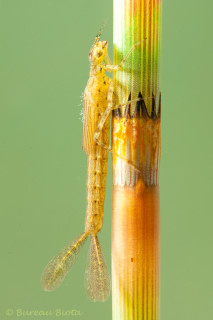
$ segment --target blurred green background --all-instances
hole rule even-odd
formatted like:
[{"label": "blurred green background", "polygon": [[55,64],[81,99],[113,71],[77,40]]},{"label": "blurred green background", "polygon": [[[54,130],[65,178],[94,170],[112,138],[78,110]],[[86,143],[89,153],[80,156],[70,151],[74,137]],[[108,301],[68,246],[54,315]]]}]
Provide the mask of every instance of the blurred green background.
[{"label": "blurred green background", "polygon": [[[84,248],[72,270],[61,287],[53,293],[43,292],[40,286],[40,275],[47,262],[65,244],[83,231],[86,205],[86,156],[82,150],[82,125],[81,116],[83,91],[87,82],[89,69],[88,52],[95,36],[103,22],[109,19],[102,37],[110,42],[110,54],[112,58],[112,1],[89,0],[1,0],[0,5],[0,210],[1,215],[0,234],[1,238],[0,307],[0,320],[7,320],[44,318],[55,319],[68,319],[75,318],[83,320],[111,319],[111,298],[105,303],[91,303],[87,298],[84,288],[84,275],[88,244]],[[212,306],[212,273],[213,267],[212,246],[213,242],[212,229],[213,220],[212,207],[213,158],[212,133],[213,106],[212,101],[213,47],[212,40],[212,1],[163,1],[163,14],[162,65],[161,71],[162,85],[162,127],[161,198],[161,319],[166,320],[212,319],[213,315]],[[110,218],[112,177],[110,159],[105,208],[104,226],[100,237],[109,267],[110,263]],[[56,317],[55,309],[63,311],[78,310],[80,315],[71,317],[65,314]],[[48,312],[43,316],[21,316],[27,309]]]}]

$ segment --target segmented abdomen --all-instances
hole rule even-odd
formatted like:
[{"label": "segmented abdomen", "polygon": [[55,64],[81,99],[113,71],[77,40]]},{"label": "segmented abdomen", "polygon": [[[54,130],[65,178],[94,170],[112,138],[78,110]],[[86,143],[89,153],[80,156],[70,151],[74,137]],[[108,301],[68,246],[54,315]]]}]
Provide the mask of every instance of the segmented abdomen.
[{"label": "segmented abdomen", "polygon": [[[99,146],[94,140],[94,135],[103,114],[107,107],[107,97],[109,82],[109,80],[103,72],[95,76],[91,76],[84,93],[84,102],[83,125],[83,150],[87,153],[88,157],[87,187],[87,205],[86,216],[85,231],[96,234],[101,229],[103,217],[106,182],[107,171],[108,151],[102,147]],[[100,142],[104,145],[109,146],[110,120],[110,116],[104,124],[99,136]]]},{"label": "segmented abdomen", "polygon": [[108,151],[98,146],[96,148],[96,154],[88,155],[87,183],[87,205],[86,216],[85,231],[88,231],[92,233],[96,233],[101,230],[102,226],[104,207],[105,194],[106,184],[107,171]]}]

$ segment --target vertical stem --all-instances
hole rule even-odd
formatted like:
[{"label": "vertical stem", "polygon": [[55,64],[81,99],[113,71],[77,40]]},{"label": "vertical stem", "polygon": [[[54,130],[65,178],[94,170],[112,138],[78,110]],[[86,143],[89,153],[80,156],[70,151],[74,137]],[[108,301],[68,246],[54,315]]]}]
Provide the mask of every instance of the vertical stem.
[{"label": "vertical stem", "polygon": [[159,320],[159,188],[158,184],[160,155],[160,124],[161,100],[159,80],[160,20],[161,0],[114,0],[114,63],[118,65],[123,58],[134,44],[141,41],[140,45],[136,48],[122,70],[114,74],[116,105],[132,99],[141,98],[138,102],[126,105],[122,110],[113,111],[112,128],[112,146],[115,153],[128,160],[124,161],[118,156],[113,155],[113,189],[112,212],[112,283],[113,305],[113,320],[128,320],[133,319]]}]

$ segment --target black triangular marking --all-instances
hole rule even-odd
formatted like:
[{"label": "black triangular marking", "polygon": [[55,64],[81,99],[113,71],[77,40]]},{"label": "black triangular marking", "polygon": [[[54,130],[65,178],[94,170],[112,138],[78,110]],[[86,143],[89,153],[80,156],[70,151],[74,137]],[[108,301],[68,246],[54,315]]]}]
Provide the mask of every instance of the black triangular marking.
[{"label": "black triangular marking", "polygon": [[[129,118],[128,117],[130,118],[130,104],[127,104],[125,108],[124,114],[125,118]],[[128,100],[129,102],[131,99],[131,92],[130,92]]]},{"label": "black triangular marking", "polygon": [[154,94],[152,92],[152,104],[151,117],[152,119],[156,119],[157,118],[156,111],[156,107]]},{"label": "black triangular marking", "polygon": [[[140,100],[136,102],[136,105],[133,115],[135,118],[138,117],[140,117],[141,105],[142,100]],[[142,95],[141,92],[139,92],[138,97],[140,99],[142,99]]]},{"label": "black triangular marking", "polygon": [[[141,103],[142,117],[145,118],[149,118],[149,116],[145,103],[144,98],[142,101],[141,99]],[[142,94],[141,97],[143,98]]]},{"label": "black triangular marking", "polygon": [[161,94],[160,92],[159,99],[159,105],[157,117],[160,119],[161,117]]}]

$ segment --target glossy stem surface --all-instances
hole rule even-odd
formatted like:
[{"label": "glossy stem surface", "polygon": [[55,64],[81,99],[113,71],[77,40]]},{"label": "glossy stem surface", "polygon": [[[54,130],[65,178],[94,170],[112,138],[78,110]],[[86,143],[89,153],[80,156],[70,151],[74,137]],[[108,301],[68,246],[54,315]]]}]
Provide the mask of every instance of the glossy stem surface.
[{"label": "glossy stem surface", "polygon": [[115,103],[120,104],[129,100],[139,98],[137,102],[128,104],[122,109],[118,109],[113,112],[112,125],[112,147],[114,152],[113,161],[113,188],[112,211],[112,284],[113,320],[159,320],[159,303],[160,293],[159,289],[160,247],[160,226],[159,222],[160,214],[159,189],[160,144],[161,130],[160,122],[161,106],[161,100],[159,76],[160,39],[161,27],[161,0],[114,0],[114,63],[119,64],[123,58],[134,44],[139,42],[139,44],[128,59],[122,70],[114,74],[115,92]]}]

